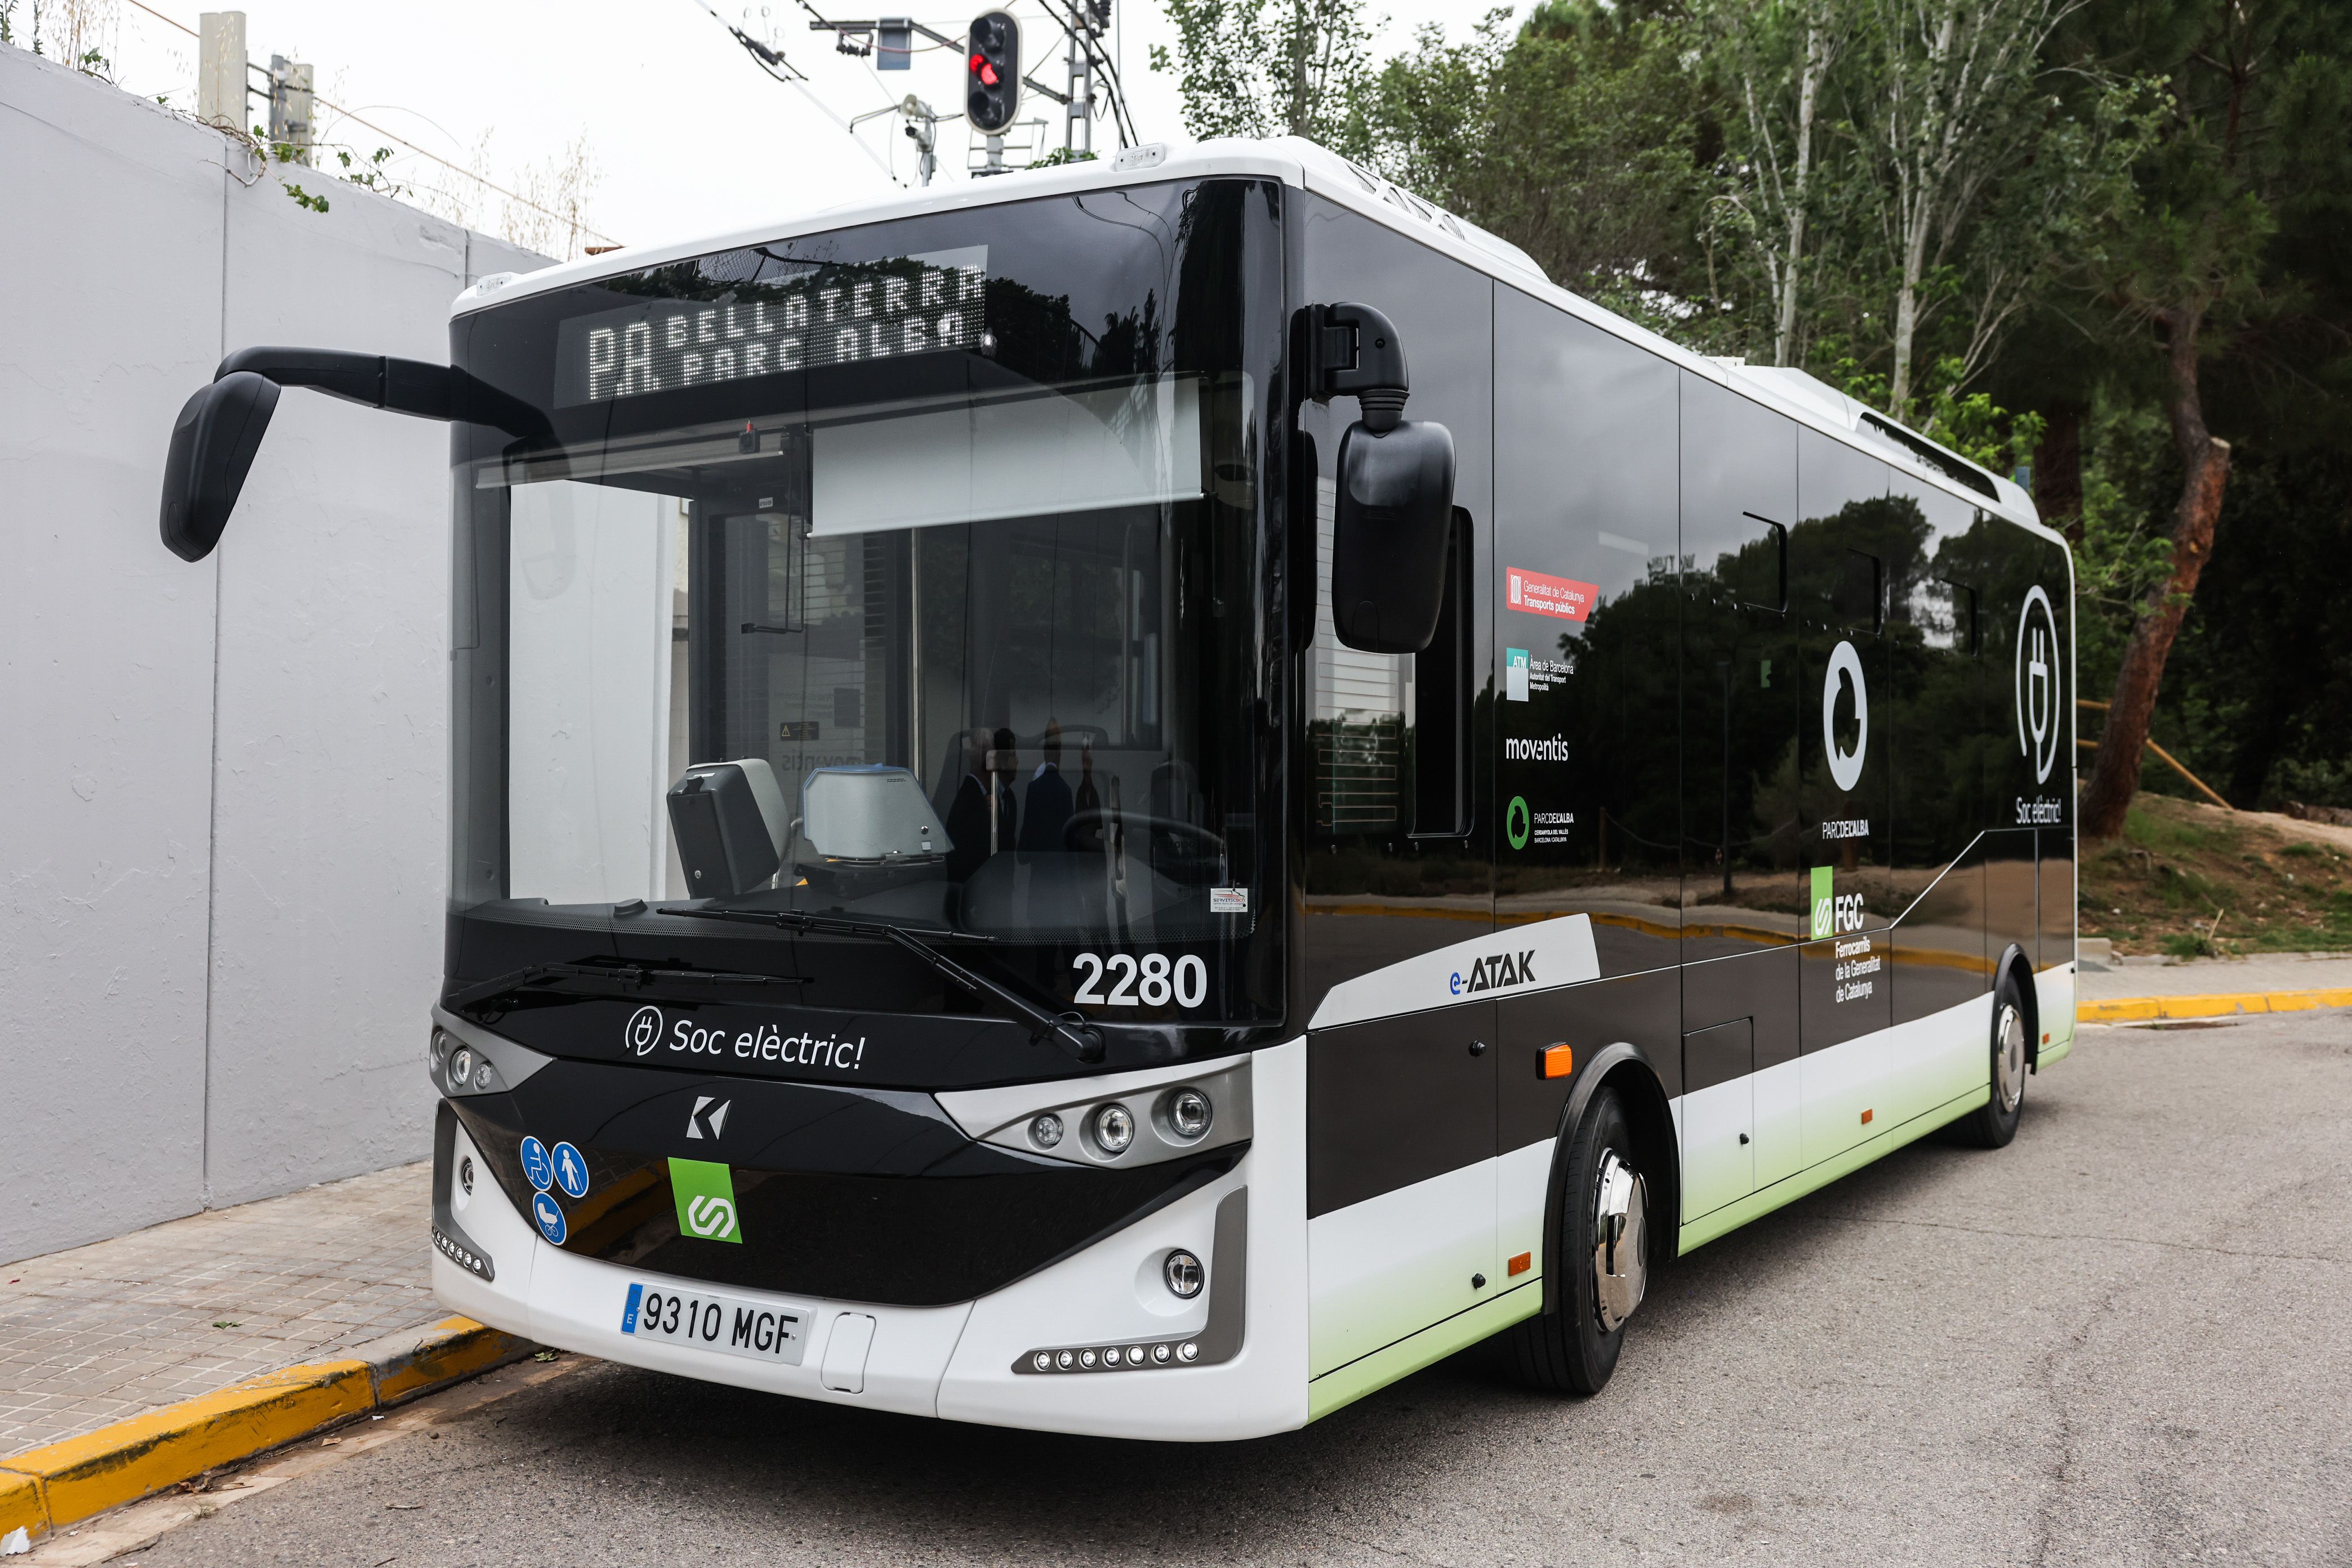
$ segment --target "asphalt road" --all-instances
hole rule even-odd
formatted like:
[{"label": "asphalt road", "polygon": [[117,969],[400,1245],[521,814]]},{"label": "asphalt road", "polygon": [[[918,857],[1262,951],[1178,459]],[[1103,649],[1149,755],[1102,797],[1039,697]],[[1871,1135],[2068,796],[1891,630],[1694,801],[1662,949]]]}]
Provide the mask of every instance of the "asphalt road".
[{"label": "asphalt road", "polygon": [[2089,1029],[2073,1059],[2032,1081],[2020,1139],[1999,1153],[1920,1144],[1685,1259],[1644,1306],[1611,1388],[1589,1403],[1528,1394],[1466,1354],[1297,1433],[1237,1446],[1165,1447],[1011,1433],[796,1403],[595,1363],[455,1419],[436,1438],[403,1437],[184,1527],[134,1557],[141,1564],[879,1563],[2352,1563],[2352,1016],[2334,1013],[2161,1030]]}]

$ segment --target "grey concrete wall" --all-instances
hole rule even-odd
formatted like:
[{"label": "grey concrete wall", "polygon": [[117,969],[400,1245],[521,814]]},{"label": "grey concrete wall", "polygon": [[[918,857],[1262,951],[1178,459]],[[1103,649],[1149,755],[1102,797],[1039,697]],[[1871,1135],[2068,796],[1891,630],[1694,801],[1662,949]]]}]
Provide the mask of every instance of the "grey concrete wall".
[{"label": "grey concrete wall", "polygon": [[446,359],[447,304],[475,277],[545,261],[322,175],[331,210],[305,211],[227,139],[19,49],[0,47],[0,1259],[10,1259],[425,1155],[432,1102],[420,1064],[440,964],[446,762],[447,430],[297,391],[285,395],[221,549],[196,567],[169,555],[155,533],[162,464],[175,412],[228,349],[274,342]]}]

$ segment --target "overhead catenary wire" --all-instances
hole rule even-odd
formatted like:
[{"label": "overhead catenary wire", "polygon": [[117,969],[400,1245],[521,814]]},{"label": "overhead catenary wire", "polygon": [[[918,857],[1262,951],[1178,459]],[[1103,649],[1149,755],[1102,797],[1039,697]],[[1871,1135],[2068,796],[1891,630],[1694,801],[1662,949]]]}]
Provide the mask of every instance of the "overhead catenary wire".
[{"label": "overhead catenary wire", "polygon": [[1127,106],[1123,83],[1109,51],[1099,48],[1099,43],[1079,9],[1087,0],[1060,0],[1061,6],[1070,14],[1067,23],[1056,22],[1076,40],[1093,68],[1101,73],[1108,83],[1114,131],[1124,148],[1141,144]]},{"label": "overhead catenary wire", "polygon": [[855,142],[895,185],[905,186],[887,162],[856,135],[850,122],[836,113],[815,94],[804,75],[776,49],[755,39],[726,20],[708,0],[696,0],[700,6],[738,41],[761,68],[774,79],[797,88],[805,99]]},{"label": "overhead catenary wire", "polygon": [[[318,105],[475,183],[508,200],[595,238],[616,246],[621,242],[581,221],[576,215],[560,214],[415,143],[313,92],[312,99]],[[137,0],[126,0],[131,6],[200,41],[201,33]]]}]

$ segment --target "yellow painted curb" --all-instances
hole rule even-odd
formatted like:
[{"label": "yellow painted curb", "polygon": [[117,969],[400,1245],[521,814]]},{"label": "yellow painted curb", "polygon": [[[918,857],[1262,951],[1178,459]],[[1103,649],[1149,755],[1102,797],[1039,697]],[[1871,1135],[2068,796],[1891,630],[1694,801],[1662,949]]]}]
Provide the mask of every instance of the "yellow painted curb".
[{"label": "yellow painted curb", "polygon": [[2352,987],[2314,990],[2119,998],[2083,1002],[2078,1008],[2078,1021],[2088,1023],[2115,1023],[2289,1012],[2336,1006],[2352,1006]]},{"label": "yellow painted curb", "polygon": [[484,1372],[530,1349],[525,1342],[462,1316],[453,1316],[423,1331],[414,1350],[372,1362],[376,1404],[389,1405],[450,1382]]},{"label": "yellow painted curb", "polygon": [[499,1364],[526,1352],[526,1342],[463,1317],[362,1347],[359,1356],[293,1366],[109,1425],[96,1431],[0,1458],[0,1534],[23,1524],[35,1536],[171,1487],[217,1467],[251,1457],[320,1429]]},{"label": "yellow painted curb", "polygon": [[34,1537],[43,1533],[47,1521],[41,1503],[38,1481],[35,1477],[12,1471],[0,1470],[0,1536],[24,1526]]},{"label": "yellow painted curb", "polygon": [[293,1366],[12,1457],[5,1467],[40,1477],[48,1522],[53,1526],[81,1519],[175,1484],[216,1466],[267,1449],[328,1423],[370,1410],[373,1403],[367,1365],[356,1360]]}]

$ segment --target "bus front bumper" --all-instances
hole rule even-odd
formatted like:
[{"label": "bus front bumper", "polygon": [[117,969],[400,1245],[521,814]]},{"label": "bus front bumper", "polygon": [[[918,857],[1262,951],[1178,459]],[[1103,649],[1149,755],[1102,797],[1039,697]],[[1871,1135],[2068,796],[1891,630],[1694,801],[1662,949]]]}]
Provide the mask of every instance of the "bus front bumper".
[{"label": "bus front bumper", "polygon": [[[1303,1046],[1258,1052],[1253,1070],[1260,1134],[1234,1170],[1065,1258],[974,1300],[931,1308],[868,1303],[718,1288],[729,1300],[796,1313],[804,1329],[798,1365],[625,1333],[632,1291],[709,1297],[714,1286],[581,1256],[548,1245],[491,1181],[464,1194],[452,1173],[465,1157],[487,1165],[464,1127],[455,1128],[452,1158],[436,1162],[437,1196],[489,1264],[489,1279],[438,1250],[432,1269],[436,1296],[456,1311],[551,1347],[684,1376],[804,1398],[993,1425],[1150,1440],[1226,1440],[1297,1428],[1307,1420]],[[1179,1247],[1205,1261],[1209,1286],[1191,1302],[1176,1300],[1162,1282],[1162,1260]]]}]

